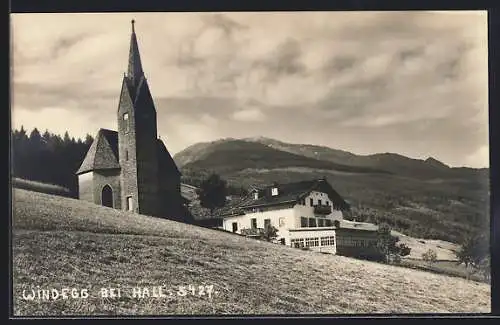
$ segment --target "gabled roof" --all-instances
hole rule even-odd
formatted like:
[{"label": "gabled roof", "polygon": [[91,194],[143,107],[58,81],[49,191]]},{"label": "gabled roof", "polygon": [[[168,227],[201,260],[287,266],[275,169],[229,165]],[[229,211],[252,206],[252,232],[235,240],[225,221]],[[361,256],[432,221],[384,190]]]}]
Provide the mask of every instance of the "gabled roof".
[{"label": "gabled roof", "polygon": [[95,170],[114,169],[120,168],[118,160],[118,132],[106,129],[100,129],[97,134],[86,155],[80,167],[76,173],[76,175]]},{"label": "gabled roof", "polygon": [[[311,191],[315,190],[327,193],[329,197],[332,201],[333,205],[341,210],[345,210],[349,208],[349,206],[345,200],[337,193],[325,179],[316,179],[311,180],[282,184],[275,184],[262,188],[258,190],[259,196],[258,200],[253,199],[253,194],[249,195],[249,198],[244,201],[239,207],[243,209],[289,203],[294,203],[308,195]],[[272,196],[272,188],[278,188],[278,195]]]}]

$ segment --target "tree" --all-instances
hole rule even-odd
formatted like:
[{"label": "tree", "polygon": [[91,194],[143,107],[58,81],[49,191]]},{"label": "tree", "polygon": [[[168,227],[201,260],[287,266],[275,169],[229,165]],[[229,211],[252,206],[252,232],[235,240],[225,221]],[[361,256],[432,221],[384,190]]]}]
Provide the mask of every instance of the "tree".
[{"label": "tree", "polygon": [[40,133],[37,128],[34,128],[30,134],[30,136],[29,138],[31,142],[37,145],[38,145],[40,140],[41,140],[41,137]]},{"label": "tree", "polygon": [[391,227],[387,224],[380,224],[377,235],[377,249],[384,259],[384,262],[388,263],[391,258],[396,262],[400,261],[402,256],[406,256],[410,254],[411,250],[408,246],[402,243],[398,243],[400,238],[391,234]]},{"label": "tree", "polygon": [[380,224],[377,234],[377,244],[376,246],[379,252],[384,258],[384,262],[388,263],[391,253],[391,247],[395,246],[395,245],[399,238],[391,235],[391,227],[387,224]]},{"label": "tree", "polygon": [[90,146],[94,140],[93,137],[89,134],[87,134],[85,138],[84,143],[88,146]]},{"label": "tree", "polygon": [[227,183],[225,180],[221,179],[219,175],[212,173],[209,177],[202,181],[201,185],[197,192],[200,202],[201,206],[210,210],[210,214],[213,215],[214,209],[224,207],[226,203],[227,189]]},{"label": "tree", "polygon": [[429,266],[436,262],[437,258],[437,254],[434,250],[430,249],[427,250],[427,251],[422,254],[422,259],[428,263],[429,265]]},{"label": "tree", "polygon": [[474,268],[478,268],[482,261],[488,257],[489,257],[489,245],[487,236],[483,234],[471,234],[464,239],[459,250],[455,253],[460,263],[464,263],[466,267],[471,266]]}]

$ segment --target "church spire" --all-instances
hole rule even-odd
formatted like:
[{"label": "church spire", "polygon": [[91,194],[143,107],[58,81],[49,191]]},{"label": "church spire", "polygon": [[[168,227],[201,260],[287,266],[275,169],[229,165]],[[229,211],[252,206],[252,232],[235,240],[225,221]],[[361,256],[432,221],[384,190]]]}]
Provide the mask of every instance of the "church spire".
[{"label": "church spire", "polygon": [[131,20],[132,27],[132,31],[131,36],[129,56],[128,67],[128,78],[132,81],[135,86],[137,86],[143,74],[142,66],[138,47],[137,38],[135,32],[135,20]]}]

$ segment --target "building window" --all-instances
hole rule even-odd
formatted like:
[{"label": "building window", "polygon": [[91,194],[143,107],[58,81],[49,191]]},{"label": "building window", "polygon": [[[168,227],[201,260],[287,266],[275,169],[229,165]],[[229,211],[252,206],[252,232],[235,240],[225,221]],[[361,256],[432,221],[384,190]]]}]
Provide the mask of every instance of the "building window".
[{"label": "building window", "polygon": [[313,198],[310,198],[310,206],[313,206],[314,204]]},{"label": "building window", "polygon": [[271,224],[271,220],[269,219],[264,219],[264,228],[269,227]]},{"label": "building window", "polygon": [[260,197],[259,196],[258,192],[254,192],[254,200],[256,200]]},{"label": "building window", "polygon": [[304,217],[301,217],[301,228],[309,227],[308,226],[308,218]]},{"label": "building window", "polygon": [[129,132],[129,115],[128,113],[124,113],[123,116],[124,123],[125,127],[125,132]]},{"label": "building window", "polygon": [[133,200],[132,196],[128,196],[126,199],[126,210],[129,211],[133,211]]},{"label": "building window", "polygon": [[332,225],[332,220],[328,219],[325,219],[325,226],[327,227],[331,227]]},{"label": "building window", "polygon": [[278,194],[278,188],[274,187],[276,188],[272,188],[271,196],[272,195],[273,196],[277,196]]},{"label": "building window", "polygon": [[306,238],[305,241],[305,247],[315,247],[319,246],[319,238]]},{"label": "building window", "polygon": [[334,246],[335,241],[333,236],[328,236],[330,237],[321,237],[321,246]]},{"label": "building window", "polygon": [[232,225],[232,232],[237,232],[238,229],[237,222],[233,222]]},{"label": "building window", "polygon": [[326,203],[326,206],[329,206],[329,201],[324,202]]},{"label": "building window", "polygon": [[251,221],[251,227],[252,229],[256,229],[257,227],[257,220],[256,218],[252,218]]},{"label": "building window", "polygon": [[128,161],[129,159],[129,155],[128,150],[125,150],[125,160]]},{"label": "building window", "polygon": [[318,219],[318,227],[324,227],[324,223],[325,219]]},{"label": "building window", "polygon": [[314,227],[318,226],[316,224],[316,218],[309,218],[309,227]]},{"label": "building window", "polygon": [[298,248],[303,248],[304,246],[304,239],[291,239],[291,247]]},{"label": "building window", "polygon": [[318,200],[318,205],[321,206],[322,204],[322,200]]},{"label": "building window", "polygon": [[281,227],[285,225],[285,218],[281,217],[280,219],[279,217],[279,226]]}]

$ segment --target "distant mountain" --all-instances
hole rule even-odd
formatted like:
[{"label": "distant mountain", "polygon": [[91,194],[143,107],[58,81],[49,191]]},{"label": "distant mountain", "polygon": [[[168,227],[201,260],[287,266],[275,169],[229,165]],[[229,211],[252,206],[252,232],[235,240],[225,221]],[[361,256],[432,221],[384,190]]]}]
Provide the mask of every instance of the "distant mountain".
[{"label": "distant mountain", "polygon": [[211,170],[220,173],[235,172],[247,169],[270,169],[296,167],[314,168],[320,170],[333,170],[342,172],[359,173],[377,173],[386,174],[391,172],[380,169],[363,166],[348,165],[326,160],[322,160],[303,155],[277,149],[262,143],[246,140],[226,139],[208,143],[202,143],[196,144],[175,155],[174,158],[179,167],[192,169],[194,168]]},{"label": "distant mountain", "polygon": [[254,185],[267,185],[273,182],[291,182],[326,177],[335,189],[351,204],[352,208],[347,217],[377,223],[386,222],[392,225],[394,229],[415,237],[440,239],[457,242],[469,231],[489,231],[489,169],[452,168],[432,157],[423,160],[410,158],[394,153],[382,153],[370,155],[357,155],[352,153],[323,146],[300,144],[291,144],[268,138],[259,137],[242,139],[224,139],[212,142],[195,144],[178,153],[173,157],[183,173],[183,182],[197,186],[210,172],[216,172],[236,188],[247,188]]},{"label": "distant mountain", "polygon": [[291,144],[268,138],[262,137],[256,138],[248,138],[245,140],[261,143],[276,149],[309,157],[321,160],[331,161],[335,163],[352,166],[365,167],[386,171],[396,175],[427,179],[431,178],[454,177],[461,177],[463,173],[476,173],[472,168],[451,168],[445,164],[431,157],[425,160],[409,158],[395,153],[382,153],[370,155],[358,155],[345,151],[322,146],[302,144]]}]

